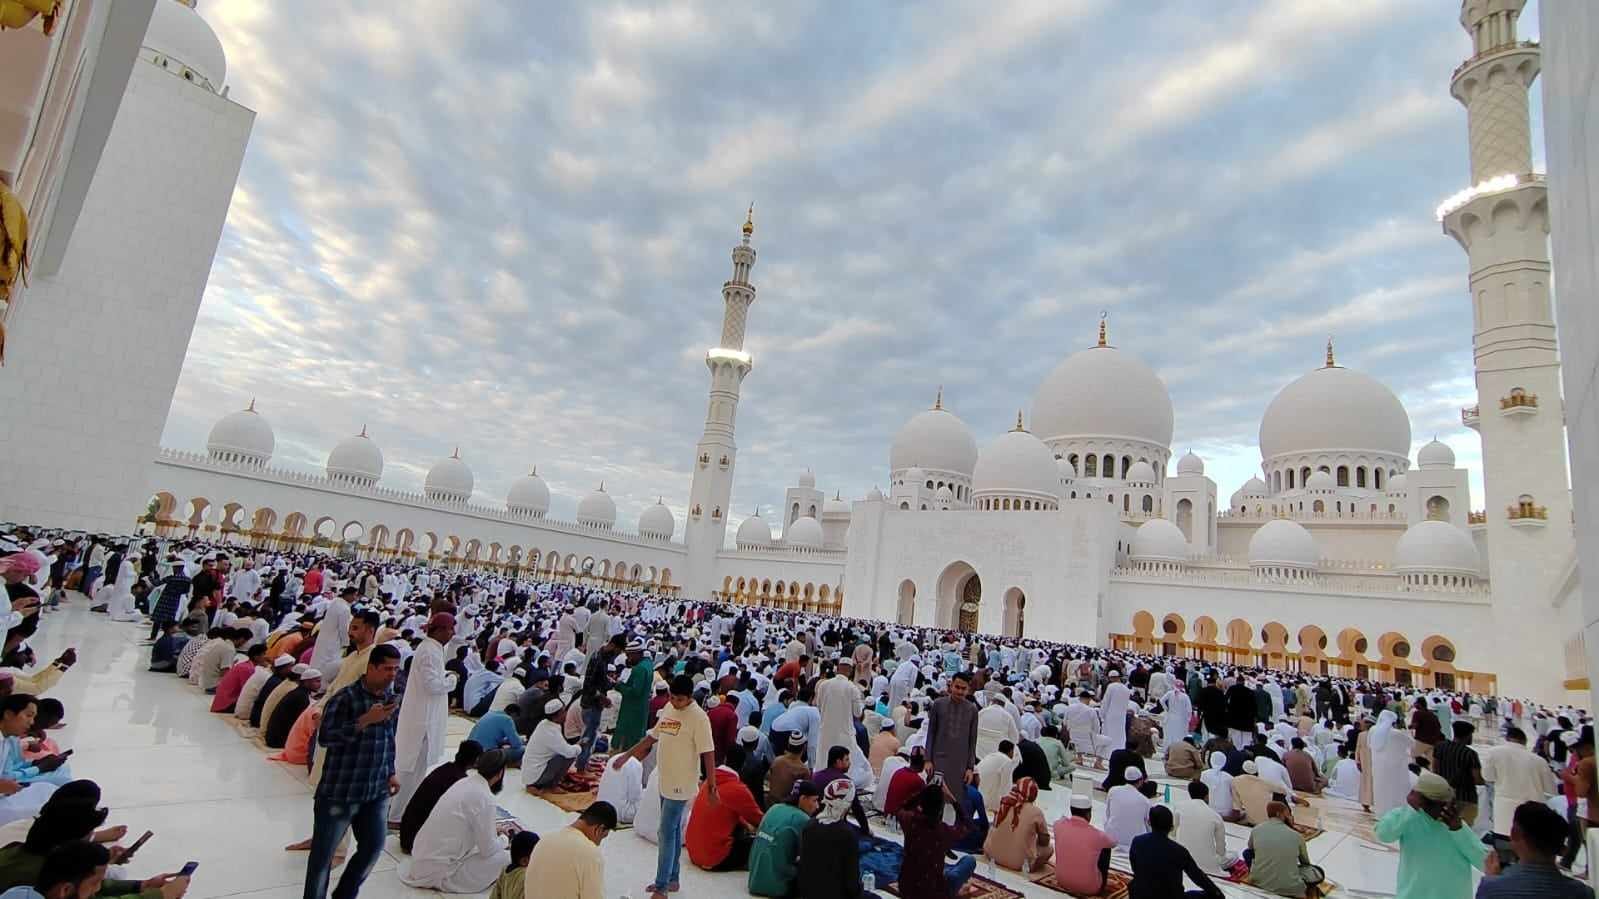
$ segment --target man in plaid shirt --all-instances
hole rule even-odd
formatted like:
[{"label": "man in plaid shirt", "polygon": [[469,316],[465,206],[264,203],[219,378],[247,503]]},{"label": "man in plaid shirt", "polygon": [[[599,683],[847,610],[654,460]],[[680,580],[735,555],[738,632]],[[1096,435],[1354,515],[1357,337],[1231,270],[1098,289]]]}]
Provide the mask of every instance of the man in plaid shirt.
[{"label": "man in plaid shirt", "polygon": [[317,740],[326,754],[322,777],[315,792],[313,827],[304,894],[305,899],[326,899],[335,848],[353,826],[357,848],[333,893],[334,899],[353,899],[384,850],[388,799],[399,789],[395,773],[395,714],[399,703],[391,687],[401,663],[399,650],[384,643],[372,647],[364,678],[330,697],[324,707]]}]

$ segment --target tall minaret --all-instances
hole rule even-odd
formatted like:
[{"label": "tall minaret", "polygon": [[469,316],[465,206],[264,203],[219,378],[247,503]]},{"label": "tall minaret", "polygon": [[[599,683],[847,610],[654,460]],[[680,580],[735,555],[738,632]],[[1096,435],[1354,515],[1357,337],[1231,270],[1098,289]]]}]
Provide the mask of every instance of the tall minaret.
[{"label": "tall minaret", "polygon": [[703,600],[721,586],[714,583],[717,553],[723,548],[736,457],[735,422],[741,384],[753,365],[752,357],[743,350],[747,313],[757,291],[748,279],[757,254],[750,243],[754,228],[752,205],[742,228],[742,240],[732,251],[733,270],[731,279],[723,284],[724,315],[720,343],[707,352],[706,362],[711,375],[706,423],[695,453],[685,540],[688,570],[683,580],[684,596]]},{"label": "tall minaret", "polygon": [[[1494,665],[1500,694],[1551,698],[1558,693],[1565,672],[1552,596],[1574,553],[1556,329],[1550,302],[1549,218],[1544,176],[1532,171],[1528,89],[1540,70],[1540,47],[1516,39],[1516,22],[1526,0],[1463,0],[1460,23],[1473,39],[1473,55],[1454,72],[1450,93],[1467,108],[1472,185],[1438,209],[1443,227],[1469,254],[1478,407],[1464,411],[1465,422],[1481,435],[1489,564],[1496,619],[1528,652],[1509,651]],[[1553,642],[1532,638],[1527,628],[1546,623]]]}]

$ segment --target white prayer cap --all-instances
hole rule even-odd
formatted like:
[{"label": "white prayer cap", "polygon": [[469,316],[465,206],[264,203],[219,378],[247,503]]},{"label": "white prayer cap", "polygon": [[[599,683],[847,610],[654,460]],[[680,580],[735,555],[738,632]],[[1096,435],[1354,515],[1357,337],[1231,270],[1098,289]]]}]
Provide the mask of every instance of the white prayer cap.
[{"label": "white prayer cap", "polygon": [[275,659],[273,663],[273,667],[293,666],[295,662],[294,658],[287,654],[282,654]]},{"label": "white prayer cap", "polygon": [[757,727],[747,725],[740,729],[737,735],[738,742],[743,743],[756,742],[760,739],[761,733]]},{"label": "white prayer cap", "polygon": [[295,664],[291,670],[292,674],[297,677],[301,677],[311,670],[309,666],[304,664]]},{"label": "white prayer cap", "polygon": [[1092,809],[1092,799],[1090,795],[1074,794],[1070,800],[1070,808],[1075,809]]},{"label": "white prayer cap", "polygon": [[1259,768],[1254,759],[1244,761],[1242,769],[1245,773],[1254,775],[1258,773]]},{"label": "white prayer cap", "polygon": [[558,699],[551,699],[546,702],[544,709],[545,714],[554,714],[560,711],[562,707],[562,702]]},{"label": "white prayer cap", "polygon": [[1145,777],[1145,773],[1136,766],[1128,766],[1124,771],[1124,779],[1130,783],[1135,783],[1141,780]]},{"label": "white prayer cap", "polygon": [[303,666],[307,669],[300,673],[301,680],[313,680],[320,681],[322,678],[322,672],[317,668],[309,666]]}]

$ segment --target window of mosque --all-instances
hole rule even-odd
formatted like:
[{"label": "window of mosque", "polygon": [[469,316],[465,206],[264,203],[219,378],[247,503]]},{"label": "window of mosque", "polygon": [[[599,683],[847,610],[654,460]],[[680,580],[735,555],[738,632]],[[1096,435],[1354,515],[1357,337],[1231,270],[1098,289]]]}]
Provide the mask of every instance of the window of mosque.
[{"label": "window of mosque", "polygon": [[1097,457],[1090,455],[1086,457],[1084,473],[1084,477],[1097,477],[1098,471]]},{"label": "window of mosque", "polygon": [[1357,639],[1354,644],[1354,649],[1357,654],[1363,654],[1367,651],[1368,645],[1367,639],[1362,636]]},{"label": "window of mosque", "polygon": [[1406,640],[1399,640],[1393,645],[1392,654],[1395,658],[1408,658],[1411,651],[1411,646]]},{"label": "window of mosque", "polygon": [[1130,512],[1130,495],[1124,495],[1123,500],[1124,512]]},{"label": "window of mosque", "polygon": [[1445,644],[1440,644],[1433,649],[1432,654],[1433,661],[1452,663],[1455,659],[1455,653],[1452,647]]},{"label": "window of mosque", "polygon": [[1356,468],[1356,486],[1362,488],[1367,487],[1367,470],[1364,466]]},{"label": "window of mosque", "polygon": [[1145,494],[1142,500],[1142,511],[1145,513],[1153,513],[1153,499],[1151,495]]},{"label": "window of mosque", "polygon": [[1450,507],[1448,500],[1441,496],[1433,496],[1427,500],[1426,511],[1428,520],[1448,520]]},{"label": "window of mosque", "polygon": [[1121,478],[1126,479],[1130,470],[1132,460],[1130,456],[1123,456],[1122,459]]},{"label": "window of mosque", "polygon": [[1378,468],[1373,470],[1373,486],[1377,489],[1382,489],[1384,485],[1384,474],[1382,469]]},{"label": "window of mosque", "polygon": [[1287,472],[1287,487],[1291,490],[1295,488],[1295,473],[1291,470]]},{"label": "window of mosque", "polygon": [[1323,500],[1316,500],[1313,502],[1312,509],[1313,513],[1317,514],[1321,514],[1325,513],[1325,506]]},{"label": "window of mosque", "polygon": [[1336,475],[1336,482],[1338,486],[1345,487],[1349,486],[1349,477],[1350,475],[1348,466],[1339,466]]}]

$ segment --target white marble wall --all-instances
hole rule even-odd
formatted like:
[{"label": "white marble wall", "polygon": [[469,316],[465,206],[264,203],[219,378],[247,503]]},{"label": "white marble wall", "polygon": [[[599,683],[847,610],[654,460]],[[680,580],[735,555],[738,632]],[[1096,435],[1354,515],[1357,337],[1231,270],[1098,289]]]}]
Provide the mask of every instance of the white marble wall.
[{"label": "white marble wall", "polygon": [[125,533],[142,505],[145,476],[158,445],[254,119],[254,112],[149,64],[137,62],[58,275],[37,278],[8,324],[8,359],[0,385],[0,440],[8,459],[0,469],[0,519]]}]

